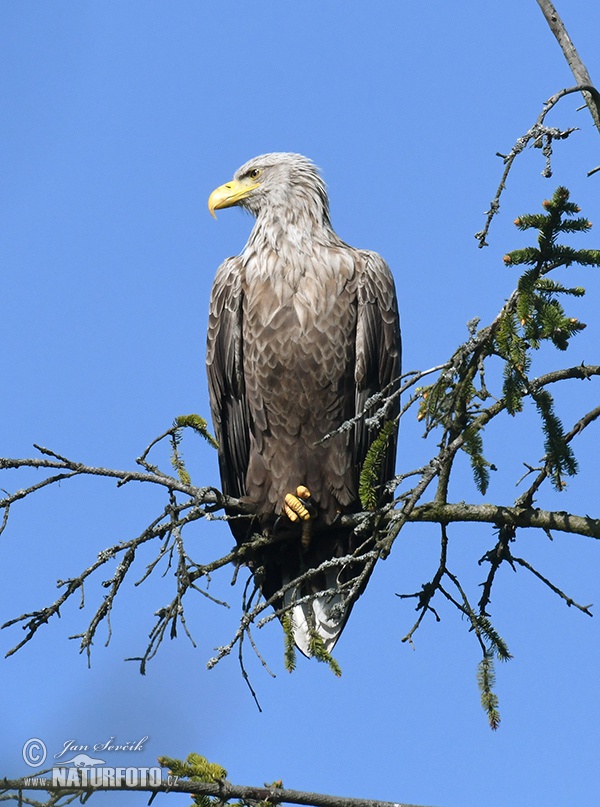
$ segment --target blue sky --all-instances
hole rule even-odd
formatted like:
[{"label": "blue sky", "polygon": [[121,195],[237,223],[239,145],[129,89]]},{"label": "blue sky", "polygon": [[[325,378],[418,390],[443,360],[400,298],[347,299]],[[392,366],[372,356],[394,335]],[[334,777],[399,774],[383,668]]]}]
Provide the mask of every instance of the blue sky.
[{"label": "blue sky", "polygon": [[[30,456],[34,441],[89,464],[129,468],[146,444],[183,412],[208,413],[203,351],[208,297],[217,265],[244,246],[252,221],[239,210],[223,211],[216,223],[205,208],[208,194],[246,160],[265,151],[300,151],[320,164],[329,187],[334,227],[345,241],[383,253],[395,273],[401,307],[406,369],[426,368],[443,361],[466,334],[465,323],[476,315],[489,322],[513,287],[516,276],[502,264],[502,254],[529,241],[511,225],[517,214],[536,211],[558,184],[566,184],[591,221],[597,220],[600,174],[588,179],[585,172],[600,163],[600,138],[575,95],[564,100],[548,122],[581,130],[555,148],[554,177],[544,180],[542,154],[530,149],[516,164],[486,251],[474,241],[503,169],[499,157],[534,122],[546,97],[575,82],[534,0],[412,4],[381,2],[225,2],[131,0],[84,2],[4,0],[0,8],[0,264],[2,268],[0,455]],[[73,603],[26,648],[2,663],[1,774],[24,775],[21,748],[29,737],[41,737],[54,754],[69,740],[91,745],[114,736],[121,742],[149,737],[139,764],[196,751],[224,765],[234,783],[259,784],[281,778],[291,788],[443,806],[596,804],[598,789],[600,628],[594,620],[570,609],[522,572],[502,572],[491,611],[515,658],[497,670],[503,722],[498,733],[488,729],[474,680],[479,648],[455,613],[440,605],[441,624],[426,619],[411,649],[399,641],[415,620],[412,605],[394,594],[416,590],[435,570],[439,539],[433,526],[406,529],[355,609],[335,654],[344,672],[338,681],[322,665],[301,660],[293,676],[283,670],[281,633],[273,622],[256,637],[277,678],[271,679],[248,653],[247,664],[264,712],[259,715],[233,657],[207,672],[205,662],[232,636],[239,613],[241,588],[230,589],[230,572],[215,577],[212,592],[232,603],[229,612],[200,599],[187,605],[197,650],[183,636],[165,644],[143,678],[126,658],[143,651],[155,610],[169,600],[169,579],[152,579],[139,589],[127,585],[113,618],[113,637],[107,649],[99,633],[90,668],[68,637],[83,630],[104,589],[90,585],[83,612]],[[9,529],[0,537],[2,621],[48,602],[56,596],[55,580],[79,573],[107,545],[133,536],[155,517],[164,504],[155,491],[121,488],[100,480],[76,480],[14,506]],[[599,602],[598,549],[589,539],[522,533],[517,550],[581,602]],[[499,468],[487,499],[510,504],[525,461],[536,463],[543,451],[532,418],[504,422],[489,434],[489,457]],[[540,355],[540,366],[598,362],[598,277],[578,269],[571,280],[588,288],[587,298],[571,303],[573,315],[590,323],[566,356]],[[582,472],[561,498],[544,491],[539,504],[597,515],[596,430],[592,427],[576,446]],[[451,532],[451,563],[475,599],[484,574],[476,561],[491,545],[489,529],[455,527]],[[600,6],[564,0],[557,5],[593,78],[600,80],[597,43]],[[402,424],[398,468],[414,468],[433,451],[413,417]],[[189,534],[190,553],[202,560],[226,551],[233,541],[222,525],[202,526]],[[183,446],[194,483],[217,484],[216,457],[191,437]],[[594,384],[573,385],[558,396],[566,426],[597,403]],[[466,471],[455,484],[456,499],[480,500]],[[19,628],[0,637],[3,653],[22,637]],[[576,243],[599,247],[600,230]],[[13,473],[1,487],[16,489],[24,480]]]}]

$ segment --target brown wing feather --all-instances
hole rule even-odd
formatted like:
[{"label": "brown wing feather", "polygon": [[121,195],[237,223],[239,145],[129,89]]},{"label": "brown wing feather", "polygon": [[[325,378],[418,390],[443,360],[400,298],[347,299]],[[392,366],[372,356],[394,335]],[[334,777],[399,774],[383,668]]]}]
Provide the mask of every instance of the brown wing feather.
[{"label": "brown wing feather", "polygon": [[237,257],[225,260],[218,269],[213,286],[210,303],[207,343],[207,368],[211,409],[216,436],[219,447],[219,461],[223,492],[238,498],[246,494],[245,481],[249,455],[249,419],[243,368],[241,259]]},{"label": "brown wing feather", "polygon": [[[399,388],[401,368],[401,342],[397,301],[393,277],[387,264],[377,253],[361,251],[362,267],[358,280],[358,313],[356,339],[356,356],[355,377],[356,387],[355,404],[357,414],[363,412],[367,400],[378,391],[385,391],[383,395],[390,395]],[[368,450],[378,432],[377,428],[369,428],[367,420],[377,409],[377,405],[371,408],[357,424],[354,448],[354,463],[360,473]],[[379,480],[383,484],[394,476],[397,435],[397,431],[389,442]],[[385,421],[395,417],[399,411],[399,396],[385,410]]]}]

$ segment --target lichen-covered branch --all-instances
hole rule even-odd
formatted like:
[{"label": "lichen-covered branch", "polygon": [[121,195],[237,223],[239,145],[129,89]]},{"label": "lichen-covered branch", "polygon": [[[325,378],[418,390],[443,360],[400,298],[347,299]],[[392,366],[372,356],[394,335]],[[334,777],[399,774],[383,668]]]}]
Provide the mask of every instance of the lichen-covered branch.
[{"label": "lichen-covered branch", "polygon": [[552,530],[600,539],[600,519],[594,519],[587,516],[578,516],[562,511],[550,511],[533,508],[512,507],[490,504],[468,504],[464,502],[440,504],[434,502],[414,508],[409,521],[416,522],[443,523],[488,523],[498,527],[538,528],[547,531]]},{"label": "lichen-covered branch", "polygon": [[550,97],[544,104],[542,110],[534,123],[524,134],[520,136],[507,154],[497,153],[498,157],[502,158],[504,165],[504,169],[494,197],[490,203],[483,229],[477,232],[474,237],[478,240],[480,248],[488,246],[487,238],[493,218],[500,212],[500,198],[505,189],[509,174],[517,157],[530,145],[540,149],[545,158],[545,166],[541,174],[549,179],[552,175],[551,161],[553,140],[564,140],[577,130],[576,126],[562,131],[554,127],[548,127],[545,123],[545,118],[552,108],[565,96],[578,92],[582,92],[594,99],[594,105],[600,104],[600,94],[589,80],[572,87],[562,89]]},{"label": "lichen-covered branch", "polygon": [[[203,796],[214,799],[221,804],[236,802],[238,807],[247,806],[286,804],[295,804],[307,807],[421,807],[407,802],[354,798],[309,792],[274,786],[259,786],[237,785],[224,780],[212,782],[191,781],[182,779],[176,782],[166,782],[158,786],[142,785],[125,786],[101,785],[90,788],[57,789],[53,794],[43,782],[37,785],[30,779],[8,779],[0,780],[0,801],[32,805],[36,807],[62,807],[76,799],[87,800],[94,792],[107,791],[121,794],[129,792],[147,792],[151,802],[157,794],[177,793],[190,795],[194,797]],[[29,797],[27,792],[50,792],[49,799],[42,801]]]}]

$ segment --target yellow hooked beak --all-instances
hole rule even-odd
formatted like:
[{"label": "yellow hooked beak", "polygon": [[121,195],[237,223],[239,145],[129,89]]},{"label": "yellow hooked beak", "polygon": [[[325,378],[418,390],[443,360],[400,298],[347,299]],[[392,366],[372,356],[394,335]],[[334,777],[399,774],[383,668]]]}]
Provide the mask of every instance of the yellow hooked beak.
[{"label": "yellow hooked beak", "polygon": [[257,187],[262,183],[251,180],[248,176],[240,180],[233,180],[216,188],[211,194],[208,201],[208,208],[212,216],[216,219],[215,210],[230,207],[235,205],[248,196]]}]

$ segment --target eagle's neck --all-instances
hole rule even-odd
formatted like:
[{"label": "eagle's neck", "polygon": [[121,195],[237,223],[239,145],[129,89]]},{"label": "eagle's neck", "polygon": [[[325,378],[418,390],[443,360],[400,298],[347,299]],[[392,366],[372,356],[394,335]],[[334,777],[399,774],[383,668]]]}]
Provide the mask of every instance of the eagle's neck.
[{"label": "eagle's neck", "polygon": [[297,210],[286,216],[283,208],[259,215],[242,255],[244,293],[251,299],[272,300],[276,308],[286,305],[293,306],[302,329],[309,320],[309,314],[329,315],[332,307],[355,272],[355,261],[351,250],[339,238],[331,226],[328,217],[318,221],[312,216],[298,215]]},{"label": "eagle's neck", "polygon": [[341,245],[341,241],[332,228],[327,210],[322,205],[301,203],[262,207],[258,212],[255,224],[245,249],[245,253],[251,252],[257,254],[274,253],[286,263],[295,261],[298,256],[314,255],[315,250]]}]

